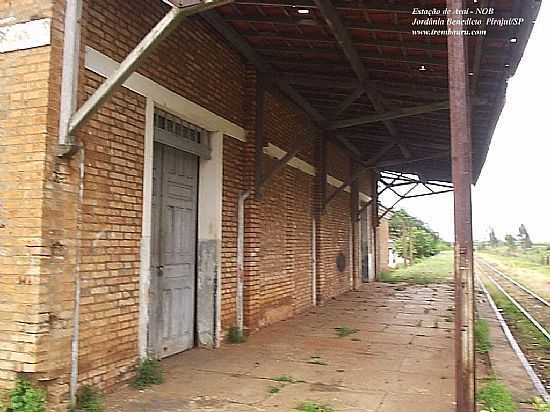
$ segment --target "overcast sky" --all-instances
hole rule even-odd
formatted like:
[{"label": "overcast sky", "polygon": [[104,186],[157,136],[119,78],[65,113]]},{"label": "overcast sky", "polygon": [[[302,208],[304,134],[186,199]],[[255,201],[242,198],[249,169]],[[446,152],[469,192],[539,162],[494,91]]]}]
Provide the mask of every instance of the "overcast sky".
[{"label": "overcast sky", "polygon": [[[478,182],[473,191],[474,237],[477,241],[487,239],[488,227],[494,227],[498,237],[503,240],[505,233],[517,234],[519,225],[524,223],[534,242],[550,242],[550,135],[548,123],[550,116],[550,81],[547,76],[550,71],[550,3],[542,2],[541,10],[531,38],[516,75],[510,80],[507,95],[507,102],[495,132],[484,169]],[[404,201],[400,205],[410,213],[426,222],[446,240],[453,240],[453,193]],[[391,200],[386,198],[383,203],[388,204]]]}]

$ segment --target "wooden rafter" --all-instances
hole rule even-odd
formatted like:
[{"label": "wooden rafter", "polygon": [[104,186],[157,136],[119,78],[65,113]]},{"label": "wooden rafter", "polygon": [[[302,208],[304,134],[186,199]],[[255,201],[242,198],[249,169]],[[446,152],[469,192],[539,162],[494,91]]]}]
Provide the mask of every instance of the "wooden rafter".
[{"label": "wooden rafter", "polygon": [[[323,16],[349,61],[355,73],[362,84],[366,84],[369,80],[369,76],[367,70],[362,62],[358,53],[354,46],[350,36],[343,22],[334,6],[330,0],[313,0],[320,10]],[[376,92],[365,87],[365,92],[369,98],[377,112],[384,112],[385,108]],[[398,132],[396,126],[389,120],[383,121],[394,141],[398,136]],[[405,144],[398,143],[400,149],[405,158],[410,158],[411,154]]]},{"label": "wooden rafter", "polygon": [[332,130],[345,128],[363,124],[386,121],[399,118],[413,116],[436,111],[448,109],[449,105],[448,99],[445,101],[418,106],[410,108],[403,108],[377,114],[372,114],[350,119],[334,122],[328,125],[328,129]]}]

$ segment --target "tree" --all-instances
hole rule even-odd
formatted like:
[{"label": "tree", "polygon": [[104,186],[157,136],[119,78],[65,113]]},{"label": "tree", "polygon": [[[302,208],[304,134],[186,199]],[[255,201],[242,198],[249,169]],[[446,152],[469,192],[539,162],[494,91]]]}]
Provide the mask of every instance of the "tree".
[{"label": "tree", "polygon": [[505,238],[505,242],[509,249],[515,249],[516,247],[516,239],[510,234],[506,234]]},{"label": "tree", "polygon": [[422,258],[435,255],[441,251],[448,248],[448,244],[441,239],[437,233],[430,229],[428,225],[419,219],[410,215],[404,210],[399,210],[393,214],[390,223],[390,236],[394,241],[394,245],[397,253],[404,258],[406,263],[413,263],[415,259]]},{"label": "tree", "polygon": [[491,227],[490,229],[489,236],[489,243],[491,246],[492,247],[497,247],[499,243],[499,241],[495,233],[494,228]]},{"label": "tree", "polygon": [[526,228],[522,223],[519,228],[519,232],[518,237],[520,241],[522,246],[524,249],[528,249],[532,247],[533,245],[529,235]]}]

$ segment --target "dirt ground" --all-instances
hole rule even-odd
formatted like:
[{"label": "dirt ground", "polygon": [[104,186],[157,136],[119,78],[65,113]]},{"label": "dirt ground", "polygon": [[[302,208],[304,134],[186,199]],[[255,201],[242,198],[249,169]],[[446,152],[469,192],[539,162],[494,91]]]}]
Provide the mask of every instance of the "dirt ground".
[{"label": "dirt ground", "polygon": [[[216,350],[195,349],[162,361],[166,383],[143,391],[126,388],[110,395],[107,400],[109,412],[180,412],[217,411],[224,412],[293,411],[302,401],[329,406],[336,412],[448,412],[453,410],[454,400],[452,317],[453,290],[450,285],[407,285],[369,284],[361,291],[348,293],[289,321],[277,323],[250,337],[246,343],[235,345],[227,344]],[[345,328],[349,335],[339,338],[336,328]]]}]

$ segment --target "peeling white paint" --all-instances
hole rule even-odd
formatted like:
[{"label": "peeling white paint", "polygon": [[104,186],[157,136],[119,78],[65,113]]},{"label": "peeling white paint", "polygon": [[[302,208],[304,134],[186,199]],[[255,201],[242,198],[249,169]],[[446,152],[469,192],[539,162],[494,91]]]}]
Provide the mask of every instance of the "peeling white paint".
[{"label": "peeling white paint", "polygon": [[[49,45],[51,42],[51,18],[43,18],[45,19],[36,20],[0,27],[0,53],[27,49]],[[6,18],[1,21],[7,20]]]}]

